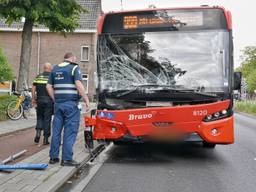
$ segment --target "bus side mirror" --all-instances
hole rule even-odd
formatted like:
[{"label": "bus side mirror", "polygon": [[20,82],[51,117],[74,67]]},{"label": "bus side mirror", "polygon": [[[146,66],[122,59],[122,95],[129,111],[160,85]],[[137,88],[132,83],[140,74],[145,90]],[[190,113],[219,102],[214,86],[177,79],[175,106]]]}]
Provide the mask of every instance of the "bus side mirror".
[{"label": "bus side mirror", "polygon": [[234,72],[234,90],[240,90],[241,88],[242,74],[241,72]]}]

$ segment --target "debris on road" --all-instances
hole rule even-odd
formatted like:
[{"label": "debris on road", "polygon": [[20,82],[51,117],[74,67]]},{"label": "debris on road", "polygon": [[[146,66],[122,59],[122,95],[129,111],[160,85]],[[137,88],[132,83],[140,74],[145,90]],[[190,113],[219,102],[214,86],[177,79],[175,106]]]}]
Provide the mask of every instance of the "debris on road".
[{"label": "debris on road", "polygon": [[2,161],[2,164],[5,164],[9,162],[13,161],[21,156],[27,152],[27,150],[24,150],[20,152],[10,156],[6,159]]}]

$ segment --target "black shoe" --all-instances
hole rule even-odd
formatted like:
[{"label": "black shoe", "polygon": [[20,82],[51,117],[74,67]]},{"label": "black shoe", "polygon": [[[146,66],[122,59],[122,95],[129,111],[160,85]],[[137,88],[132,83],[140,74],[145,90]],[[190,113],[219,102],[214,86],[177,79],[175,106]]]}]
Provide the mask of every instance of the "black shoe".
[{"label": "black shoe", "polygon": [[49,144],[48,137],[44,137],[43,144],[44,145],[48,145]]},{"label": "black shoe", "polygon": [[39,143],[41,134],[41,130],[36,130],[36,137],[35,135],[34,141],[35,143]]},{"label": "black shoe", "polygon": [[77,167],[81,164],[73,160],[62,160],[61,162],[61,166],[73,166]]},{"label": "black shoe", "polygon": [[54,164],[59,162],[59,158],[50,158],[49,163],[50,164]]}]

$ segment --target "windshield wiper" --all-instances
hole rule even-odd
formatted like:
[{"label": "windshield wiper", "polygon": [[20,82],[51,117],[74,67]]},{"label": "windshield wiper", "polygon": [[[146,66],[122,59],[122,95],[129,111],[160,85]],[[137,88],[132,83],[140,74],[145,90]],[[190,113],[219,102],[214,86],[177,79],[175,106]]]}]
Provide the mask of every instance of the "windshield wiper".
[{"label": "windshield wiper", "polygon": [[[157,88],[162,88],[156,90],[166,91],[170,91],[180,93],[188,93],[197,95],[204,96],[212,98],[217,98],[218,96],[214,94],[215,95],[203,92],[199,92],[199,91],[195,89],[191,89],[182,87],[178,87],[167,85],[149,84],[144,84],[140,85],[135,85],[133,89],[122,92],[115,95],[117,97],[121,97],[127,95],[128,95],[134,92],[140,88],[148,87]],[[118,90],[111,93],[117,92],[120,92],[120,90]],[[152,89],[153,91],[157,89]]]},{"label": "windshield wiper", "polygon": [[162,88],[171,87],[166,85],[151,84],[142,84],[140,85],[136,85],[135,84],[134,89],[128,90],[124,92],[118,94],[115,96],[119,97],[130,94],[131,93],[135,91],[140,88],[147,87],[158,87],[156,88],[162,87],[160,88],[164,87]]},{"label": "windshield wiper", "polygon": [[146,87],[144,86],[148,87],[149,86],[161,87],[165,88],[160,90],[172,91],[182,93],[190,93],[198,95],[205,96],[213,98],[217,98],[218,96],[216,94],[212,94],[204,92],[201,92],[196,89],[192,89],[181,87],[174,86],[164,85],[158,85],[154,84],[150,85],[151,84],[145,84],[147,85],[142,85],[138,87]]}]

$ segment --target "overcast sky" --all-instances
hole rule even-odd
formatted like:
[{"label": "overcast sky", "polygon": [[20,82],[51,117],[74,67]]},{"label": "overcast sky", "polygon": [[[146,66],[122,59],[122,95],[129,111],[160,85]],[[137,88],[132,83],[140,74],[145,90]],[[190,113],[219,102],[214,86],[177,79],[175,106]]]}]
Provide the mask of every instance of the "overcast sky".
[{"label": "overcast sky", "polygon": [[256,0],[185,0],[127,0],[123,0],[121,8],[121,0],[102,0],[102,8],[104,12],[124,9],[125,10],[137,9],[146,8],[150,5],[154,5],[159,8],[168,7],[179,7],[188,6],[211,5],[216,5],[223,6],[227,9],[231,11],[233,16],[233,31],[235,51],[235,66],[240,65],[240,61],[239,57],[241,54],[241,50],[246,46],[252,45],[256,45],[256,27],[254,19],[256,19],[256,13],[255,9],[256,5]]}]

